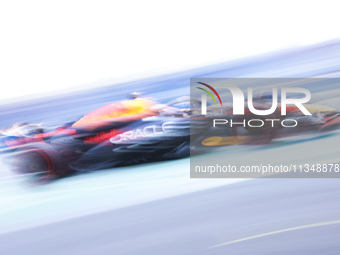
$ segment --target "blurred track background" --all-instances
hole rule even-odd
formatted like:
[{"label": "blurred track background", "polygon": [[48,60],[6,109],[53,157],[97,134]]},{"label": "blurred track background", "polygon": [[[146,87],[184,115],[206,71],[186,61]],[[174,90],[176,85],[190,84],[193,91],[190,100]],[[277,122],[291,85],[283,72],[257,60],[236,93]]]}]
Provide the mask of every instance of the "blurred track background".
[{"label": "blurred track background", "polygon": [[[340,254],[340,179],[193,179],[189,178],[189,159],[173,161],[85,173],[59,180],[41,187],[31,188],[24,187],[10,172],[6,165],[0,165],[0,254],[196,254]],[[57,123],[69,121],[110,102],[122,100],[127,92],[141,91],[164,102],[182,95],[189,95],[190,77],[224,78],[229,77],[292,78],[307,77],[340,78],[340,42],[335,40],[328,42],[254,57],[146,79],[84,90],[36,99],[0,105],[1,128],[19,121]],[[340,136],[336,133],[328,136],[311,138],[288,139],[265,146],[230,146],[212,155],[217,157],[223,152],[236,164],[245,160],[253,162],[264,157],[272,157],[274,163],[281,164],[287,162],[303,163],[316,162],[340,163],[339,152]],[[330,80],[321,86],[308,87],[312,94],[312,103],[321,103],[340,108],[340,86]],[[303,149],[308,158],[298,156]],[[284,152],[285,158],[279,157]]]}]

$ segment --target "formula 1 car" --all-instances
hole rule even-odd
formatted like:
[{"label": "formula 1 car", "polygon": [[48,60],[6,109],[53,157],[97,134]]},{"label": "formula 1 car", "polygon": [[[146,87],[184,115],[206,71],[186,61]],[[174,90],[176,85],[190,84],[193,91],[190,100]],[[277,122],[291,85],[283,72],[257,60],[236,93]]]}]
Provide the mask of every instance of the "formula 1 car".
[{"label": "formula 1 car", "polygon": [[[269,143],[274,139],[304,134],[319,133],[336,130],[340,128],[340,112],[332,107],[322,105],[310,104],[304,104],[304,106],[312,115],[304,115],[299,108],[294,105],[288,106],[286,115],[281,115],[281,106],[279,103],[277,108],[272,114],[264,116],[260,116],[253,114],[245,103],[245,115],[233,115],[233,109],[232,104],[225,104],[224,102],[223,106],[207,106],[207,115],[199,117],[200,113],[198,108],[196,112],[192,112],[192,117],[197,116],[191,120],[191,126],[198,125],[215,127],[205,130],[204,135],[199,137],[191,142],[191,149],[201,145],[208,147],[222,146],[236,144],[254,144],[256,145]],[[255,108],[259,110],[266,110],[272,106],[265,100],[261,100],[254,103]],[[192,124],[201,120],[202,123]]]},{"label": "formula 1 car", "polygon": [[[159,104],[149,100],[135,99],[107,105],[87,114],[79,120],[67,123],[49,131],[40,125],[30,125],[26,123],[16,124],[9,128],[0,132],[4,136],[0,137],[0,148],[4,152],[10,152],[11,167],[16,174],[35,177],[30,179],[40,183],[68,175],[78,171],[89,171],[108,168],[187,157],[197,153],[203,153],[222,146],[237,144],[264,144],[279,136],[280,127],[267,124],[261,127],[237,126],[229,128],[225,125],[213,126],[212,122],[216,117],[240,122],[240,118],[232,115],[232,107],[227,105],[223,107],[208,106],[208,115],[204,116],[200,113],[201,101],[187,97],[182,97],[165,104]],[[301,116],[295,108],[290,109],[287,116],[280,116],[277,112],[270,118],[283,119],[299,119],[299,132],[327,130],[340,127],[340,114],[332,107],[308,105],[313,116]],[[246,122],[254,117],[247,111],[243,121]],[[268,108],[265,102],[258,103],[257,108]],[[254,118],[259,119],[259,115]]]},{"label": "formula 1 car", "polygon": [[176,100],[166,104],[158,104],[149,100],[137,98],[136,99],[119,102],[107,105],[87,114],[79,120],[67,123],[49,131],[41,125],[33,125],[26,123],[18,123],[0,132],[0,148],[3,153],[9,152],[9,162],[13,171],[18,175],[35,176],[29,179],[40,183],[60,177],[66,176],[77,171],[86,171],[109,168],[117,166],[124,166],[148,162],[180,158],[189,156],[190,118],[185,109],[179,107],[187,104],[182,100],[179,106],[170,106],[177,104]]},{"label": "formula 1 car", "polygon": [[[210,120],[210,126],[215,126],[215,128],[210,130],[210,137],[201,140],[195,141],[195,144],[202,144],[206,146],[222,146],[234,144],[265,144],[270,142],[274,139],[312,133],[322,133],[336,130],[340,128],[340,112],[334,108],[322,105],[306,104],[304,106],[312,115],[304,115],[296,106],[291,106],[287,108],[287,115],[281,115],[280,104],[276,111],[270,115],[262,116],[255,115],[249,111],[245,104],[245,115],[241,116],[232,114],[232,105],[223,104],[225,106],[211,106],[207,108],[206,120]],[[267,103],[255,103],[257,109],[265,110],[271,107]],[[209,130],[204,135],[209,136]]]}]

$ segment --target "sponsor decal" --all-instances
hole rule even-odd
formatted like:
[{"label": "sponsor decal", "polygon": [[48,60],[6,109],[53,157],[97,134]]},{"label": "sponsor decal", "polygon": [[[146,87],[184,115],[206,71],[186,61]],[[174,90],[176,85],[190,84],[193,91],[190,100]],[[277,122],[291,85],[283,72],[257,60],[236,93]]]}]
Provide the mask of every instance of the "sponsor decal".
[{"label": "sponsor decal", "polygon": [[51,140],[51,143],[62,143],[68,141],[73,140],[73,137],[61,137],[63,138],[59,138]]},{"label": "sponsor decal", "polygon": [[207,146],[220,146],[238,144],[242,144],[247,142],[248,141],[248,137],[244,136],[232,137],[234,136],[228,137],[223,137],[213,136],[215,137],[210,137],[205,139],[202,141],[202,145]]},{"label": "sponsor decal", "polygon": [[31,143],[44,143],[44,140],[41,138],[26,137],[17,139],[13,140],[8,140],[3,142],[9,147],[15,147],[26,144]]},{"label": "sponsor decal", "polygon": [[113,128],[112,130],[104,132],[101,132],[93,136],[84,137],[84,143],[86,144],[90,144],[102,142],[102,141],[107,140],[117,135],[116,131]]},{"label": "sponsor decal", "polygon": [[152,125],[125,132],[121,134],[116,135],[116,136],[111,138],[110,141],[112,143],[116,143],[132,141],[138,139],[143,138],[156,136],[162,134],[168,130],[166,129],[171,129],[171,126],[167,126],[173,122],[166,122],[161,125],[163,126]]},{"label": "sponsor decal", "polygon": [[222,139],[222,137],[214,136],[216,137],[211,137],[207,138],[202,141],[202,145],[207,146],[215,146],[219,144]]}]

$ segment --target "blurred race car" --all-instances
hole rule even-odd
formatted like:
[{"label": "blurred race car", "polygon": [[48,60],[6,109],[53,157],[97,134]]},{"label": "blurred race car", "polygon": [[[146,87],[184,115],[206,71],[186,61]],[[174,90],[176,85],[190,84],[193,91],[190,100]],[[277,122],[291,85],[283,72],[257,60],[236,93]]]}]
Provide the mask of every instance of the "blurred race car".
[{"label": "blurred race car", "polygon": [[[205,130],[204,135],[191,143],[191,147],[203,145],[210,147],[222,146],[234,144],[264,144],[268,143],[274,139],[305,134],[332,131],[340,128],[340,112],[335,108],[323,105],[311,104],[304,104],[304,106],[312,115],[304,115],[299,108],[294,105],[287,106],[287,115],[281,115],[281,106],[279,103],[277,108],[272,114],[264,116],[259,116],[252,113],[249,109],[247,104],[244,105],[245,109],[245,115],[233,115],[233,109],[232,104],[223,103],[223,106],[213,105],[207,107],[207,116],[200,115],[200,109],[197,109],[196,112],[192,112],[192,117],[197,116],[191,120],[192,125],[201,125],[208,126],[202,123],[210,122],[209,127],[216,127]],[[259,110],[265,110],[271,108],[271,102],[262,99],[254,101],[254,107]],[[198,124],[193,124],[194,120]],[[201,123],[197,122],[199,119]]]},{"label": "blurred race car", "polygon": [[[160,104],[154,100],[144,97],[137,93],[129,95],[129,100],[109,104],[87,114],[77,121],[70,122],[51,130],[46,129],[42,124],[33,125],[26,123],[18,123],[7,129],[1,131],[0,146],[3,152],[10,152],[10,163],[13,171],[17,174],[24,176],[31,176],[31,180],[41,183],[59,177],[66,176],[77,171],[87,171],[165,160],[187,157],[197,153],[203,153],[222,146],[237,144],[261,144],[270,142],[274,138],[282,136],[281,127],[268,125],[258,128],[237,126],[233,127],[221,126],[213,127],[212,122],[216,116],[230,120],[239,121],[238,117],[232,115],[232,106],[226,104],[222,107],[208,106],[208,115],[202,116],[200,112],[201,104],[199,100],[188,97],[181,97],[165,104]],[[293,106],[288,110],[288,116],[280,116],[279,112],[275,112],[271,117],[279,119],[294,118],[299,120],[299,128],[295,129],[296,133],[309,131],[313,132],[338,128],[340,123],[340,114],[333,108],[325,106],[306,105],[313,116],[302,116]],[[256,105],[257,109],[268,109],[268,104],[263,100],[259,100]],[[246,115],[242,117],[247,120],[255,117],[246,109]],[[289,135],[293,134],[290,130]]]},{"label": "blurred race car", "polygon": [[109,104],[87,114],[77,121],[67,123],[51,130],[44,128],[42,124],[33,125],[26,123],[18,123],[0,132],[0,147],[3,153],[11,152],[9,158],[12,170],[17,174],[34,176],[35,180],[41,182],[68,175],[76,171],[85,171],[101,169],[117,166],[123,166],[141,163],[185,157],[189,155],[189,141],[190,127],[188,111],[179,107],[186,102],[180,100],[180,105],[175,106],[179,101],[175,100],[166,104],[160,104],[149,98],[143,97],[136,93],[129,95],[129,100]]}]

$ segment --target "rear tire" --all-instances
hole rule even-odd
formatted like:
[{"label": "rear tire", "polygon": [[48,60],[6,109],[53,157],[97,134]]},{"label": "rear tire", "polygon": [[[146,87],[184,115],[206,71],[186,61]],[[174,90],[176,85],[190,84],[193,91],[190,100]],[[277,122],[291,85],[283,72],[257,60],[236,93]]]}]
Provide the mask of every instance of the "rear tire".
[{"label": "rear tire", "polygon": [[12,162],[12,170],[16,175],[20,177],[21,181],[27,184],[32,185],[38,185],[47,182],[56,178],[60,176],[63,171],[60,166],[60,161],[59,157],[54,149],[50,146],[45,144],[43,145],[38,144],[36,145],[32,145],[21,148],[17,151],[13,157]]}]

